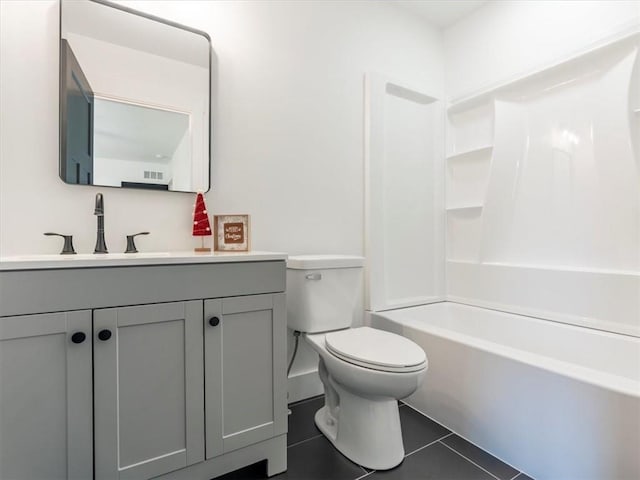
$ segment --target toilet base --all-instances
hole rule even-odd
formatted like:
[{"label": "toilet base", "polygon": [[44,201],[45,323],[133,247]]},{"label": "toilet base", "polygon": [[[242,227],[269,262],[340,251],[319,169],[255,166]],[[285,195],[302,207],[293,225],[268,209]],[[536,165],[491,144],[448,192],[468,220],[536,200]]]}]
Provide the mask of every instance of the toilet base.
[{"label": "toilet base", "polygon": [[326,404],[315,415],[315,423],[320,430],[342,454],[355,463],[367,468],[377,470],[387,470],[395,467],[401,463],[404,457],[404,452],[397,400],[392,398],[382,398],[372,399],[355,395],[339,385],[332,382],[339,401],[337,406],[332,409]]}]

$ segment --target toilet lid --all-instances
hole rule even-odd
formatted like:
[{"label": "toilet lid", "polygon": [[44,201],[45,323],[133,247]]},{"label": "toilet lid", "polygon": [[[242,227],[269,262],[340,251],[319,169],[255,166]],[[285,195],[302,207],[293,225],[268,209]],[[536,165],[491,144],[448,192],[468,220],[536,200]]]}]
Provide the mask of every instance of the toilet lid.
[{"label": "toilet lid", "polygon": [[325,335],[325,344],[328,351],[345,361],[376,370],[395,372],[410,372],[420,370],[426,365],[426,355],[422,348],[407,338],[388,332],[367,327],[354,328],[332,332]]}]

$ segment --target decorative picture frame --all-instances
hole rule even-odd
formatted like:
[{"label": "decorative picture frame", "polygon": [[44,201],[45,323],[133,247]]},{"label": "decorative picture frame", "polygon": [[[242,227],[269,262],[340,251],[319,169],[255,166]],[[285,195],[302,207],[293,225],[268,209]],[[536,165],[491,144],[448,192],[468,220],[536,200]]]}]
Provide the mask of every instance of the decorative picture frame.
[{"label": "decorative picture frame", "polygon": [[214,215],[214,251],[219,252],[245,252],[250,250],[250,216],[246,214],[234,214],[230,215]]}]

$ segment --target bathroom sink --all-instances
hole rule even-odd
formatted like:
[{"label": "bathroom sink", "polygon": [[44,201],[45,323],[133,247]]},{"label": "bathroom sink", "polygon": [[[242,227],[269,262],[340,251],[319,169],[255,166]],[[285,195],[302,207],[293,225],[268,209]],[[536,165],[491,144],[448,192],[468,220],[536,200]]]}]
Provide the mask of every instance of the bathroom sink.
[{"label": "bathroom sink", "polygon": [[64,255],[55,254],[45,255],[23,255],[0,257],[0,271],[15,270],[52,269],[69,268],[93,268],[123,266],[212,263],[285,260],[288,255],[281,253],[252,251],[248,252],[217,252],[197,253],[190,251],[183,251],[179,252],[150,252],[129,254],[121,253]]},{"label": "bathroom sink", "polygon": [[171,256],[171,252],[149,252],[145,253],[128,254],[120,253],[96,254],[58,255],[60,254],[22,255],[4,257],[0,258],[1,262],[30,262],[55,261],[64,262],[101,261],[106,260],[106,261],[123,258],[159,258]]}]

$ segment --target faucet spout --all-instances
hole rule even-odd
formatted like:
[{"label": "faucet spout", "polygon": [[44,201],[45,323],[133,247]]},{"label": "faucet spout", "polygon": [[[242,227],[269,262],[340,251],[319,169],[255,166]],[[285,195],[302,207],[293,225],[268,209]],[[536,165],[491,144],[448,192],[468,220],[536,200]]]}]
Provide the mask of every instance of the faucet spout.
[{"label": "faucet spout", "polygon": [[104,204],[103,195],[97,192],[95,202],[95,209],[93,214],[97,216],[97,236],[96,245],[94,250],[94,254],[97,253],[101,254],[104,253],[108,253],[107,247],[105,242],[104,229]]},{"label": "faucet spout", "polygon": [[103,196],[100,192],[96,194],[95,202],[95,206],[94,215],[104,215],[104,205]]}]

